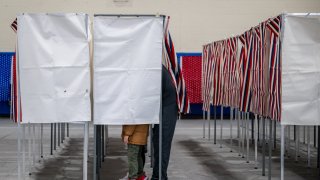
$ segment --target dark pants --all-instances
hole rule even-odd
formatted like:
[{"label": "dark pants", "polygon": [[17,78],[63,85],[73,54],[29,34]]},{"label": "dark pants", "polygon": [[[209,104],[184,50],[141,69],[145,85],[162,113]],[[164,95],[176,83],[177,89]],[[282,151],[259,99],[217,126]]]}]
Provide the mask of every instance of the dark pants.
[{"label": "dark pants", "polygon": [[[164,106],[162,110],[163,111],[162,116],[162,178],[163,180],[167,180],[168,179],[167,175],[167,171],[170,157],[171,145],[175,129],[177,118],[177,114],[178,110],[176,104],[173,104],[168,106]],[[159,179],[159,125],[155,125],[153,129],[153,133],[154,153],[154,161],[153,174],[152,179],[157,180],[155,179]]]}]

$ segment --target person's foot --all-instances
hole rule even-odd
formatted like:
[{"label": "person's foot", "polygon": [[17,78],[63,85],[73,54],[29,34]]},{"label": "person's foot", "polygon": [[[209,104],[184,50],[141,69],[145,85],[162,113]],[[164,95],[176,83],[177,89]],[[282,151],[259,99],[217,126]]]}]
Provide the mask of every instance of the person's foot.
[{"label": "person's foot", "polygon": [[144,174],[140,176],[139,176],[137,180],[149,180],[149,178]]},{"label": "person's foot", "polygon": [[147,177],[145,172],[142,172],[140,176],[139,176],[137,180],[149,180],[149,178]]}]

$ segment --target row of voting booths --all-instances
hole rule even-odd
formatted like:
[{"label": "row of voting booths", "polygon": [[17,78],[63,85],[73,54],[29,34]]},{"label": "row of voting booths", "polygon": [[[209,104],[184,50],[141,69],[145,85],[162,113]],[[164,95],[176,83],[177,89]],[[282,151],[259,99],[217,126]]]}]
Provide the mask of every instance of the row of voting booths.
[{"label": "row of voting booths", "polygon": [[[95,125],[95,138],[98,138],[97,125],[151,124],[158,124],[161,110],[161,82],[162,54],[165,16],[153,15],[95,15],[92,24],[88,15],[79,13],[55,14],[40,14],[24,13],[17,16],[17,39],[16,60],[13,67],[13,74],[17,76],[13,80],[15,97],[13,111],[18,127],[18,174],[20,179],[25,178],[25,126],[46,124],[53,123],[79,123],[84,125],[83,179],[87,179],[88,144],[89,136],[89,121]],[[97,168],[97,147],[101,141],[95,141],[95,149],[94,180],[99,174]],[[41,145],[41,141],[36,141]]]},{"label": "row of voting booths", "polygon": [[[208,113],[209,134],[210,132],[210,107],[222,106],[221,113],[224,107],[231,107],[230,124],[230,142],[233,147],[238,146],[239,155],[249,163],[250,129],[252,130],[252,140],[254,140],[255,168],[261,167],[263,177],[265,174],[266,150],[269,154],[268,169],[268,179],[272,178],[271,170],[272,151],[277,145],[277,133],[281,132],[280,136],[281,150],[281,180],[285,177],[285,167],[284,154],[288,158],[295,152],[294,159],[298,161],[300,141],[301,137],[299,127],[304,129],[304,139],[306,133],[307,145],[307,167],[311,167],[310,153],[311,149],[311,131],[314,130],[314,146],[316,146],[316,132],[318,128],[318,168],[319,166],[319,139],[320,112],[319,105],[320,37],[320,13],[286,13],[267,20],[252,28],[241,35],[203,45],[202,74],[202,87],[203,109]],[[262,142],[262,162],[258,164],[258,143],[259,135]],[[232,120],[237,120],[238,135],[232,135]],[[249,114],[251,112],[253,121],[251,128],[249,126]],[[281,127],[281,131],[277,131],[277,122]],[[221,119],[221,141],[222,139],[222,117]],[[232,144],[234,138],[238,143]],[[204,113],[204,123],[206,118]]]}]

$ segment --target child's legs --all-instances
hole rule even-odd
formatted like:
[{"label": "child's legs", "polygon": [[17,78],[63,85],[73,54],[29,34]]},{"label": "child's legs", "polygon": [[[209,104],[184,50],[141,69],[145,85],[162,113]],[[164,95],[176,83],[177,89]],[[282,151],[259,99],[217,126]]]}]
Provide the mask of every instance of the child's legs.
[{"label": "child's legs", "polygon": [[138,175],[139,169],[139,163],[140,163],[138,159],[140,159],[140,153],[139,155],[140,147],[139,145],[129,144],[128,145],[128,157],[129,173],[129,178],[137,178],[139,174]]}]

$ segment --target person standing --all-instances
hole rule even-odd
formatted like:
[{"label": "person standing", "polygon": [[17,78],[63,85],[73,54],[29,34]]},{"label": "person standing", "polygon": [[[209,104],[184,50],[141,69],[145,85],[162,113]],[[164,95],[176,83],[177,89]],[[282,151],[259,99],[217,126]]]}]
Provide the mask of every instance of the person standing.
[{"label": "person standing", "polygon": [[128,150],[127,148],[128,154],[128,164],[129,170],[128,177],[123,178],[121,179],[132,180],[146,180],[149,178],[145,175],[144,168],[144,147],[147,143],[147,139],[149,130],[149,125],[147,124],[143,124],[141,125],[123,125],[122,130],[122,139],[125,144],[127,144]]},{"label": "person standing", "polygon": [[[170,158],[171,146],[174,133],[178,116],[178,107],[176,99],[177,97],[176,93],[176,89],[172,81],[169,73],[167,69],[162,65],[162,130],[162,170],[161,175],[163,180],[168,180],[167,171],[168,167]],[[159,124],[155,124],[153,129],[153,133],[154,155],[154,161],[153,174],[151,180],[159,180]]]}]

